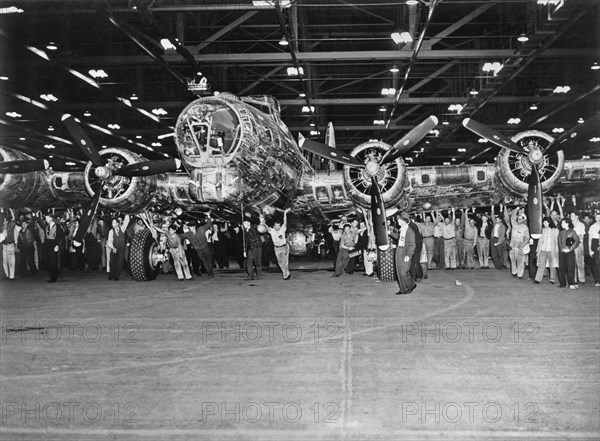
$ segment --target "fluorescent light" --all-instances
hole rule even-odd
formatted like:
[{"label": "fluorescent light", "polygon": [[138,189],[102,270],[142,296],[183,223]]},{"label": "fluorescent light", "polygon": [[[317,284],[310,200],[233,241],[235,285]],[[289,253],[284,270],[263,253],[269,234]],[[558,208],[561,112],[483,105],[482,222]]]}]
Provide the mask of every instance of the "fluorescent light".
[{"label": "fluorescent light", "polygon": [[310,113],[314,112],[315,108],[314,106],[303,106],[302,108],[302,112],[305,113]]},{"label": "fluorescent light", "polygon": [[56,147],[52,144],[46,144],[45,143],[44,148],[49,149],[53,149]]},{"label": "fluorescent light", "polygon": [[47,61],[49,61],[49,58],[47,54],[42,50],[36,48],[32,46],[27,46],[25,47],[33,53],[46,60]]},{"label": "fluorescent light", "polygon": [[399,68],[394,64],[389,70],[390,72],[395,73],[399,72]]},{"label": "fluorescent light", "polygon": [[377,119],[373,121],[373,124],[376,125],[384,125],[385,123],[385,121],[381,119]]},{"label": "fluorescent light", "polygon": [[87,117],[91,116],[91,113],[89,111],[85,111],[83,115]]},{"label": "fluorescent light", "polygon": [[533,103],[535,104],[531,104],[529,108],[531,109],[529,110],[537,110],[538,108],[537,104]]},{"label": "fluorescent light", "polygon": [[287,46],[289,44],[286,38],[284,37],[282,37],[278,43],[279,45],[283,46]]},{"label": "fluorescent light", "polygon": [[379,108],[379,111],[382,112],[386,112],[387,108],[386,110],[386,107],[383,106]]},{"label": "fluorescent light", "polygon": [[11,7],[6,7],[0,8],[0,14],[20,13],[22,13],[25,11],[15,6],[9,6]]},{"label": "fluorescent light", "polygon": [[290,76],[300,76],[304,75],[304,72],[302,67],[297,68],[295,67],[288,67],[287,70],[287,75]]},{"label": "fluorescent light", "polygon": [[90,78],[73,69],[68,69],[69,72],[73,75],[90,85],[100,90],[100,86],[97,82]]},{"label": "fluorescent light", "polygon": [[600,64],[599,66],[598,62],[594,62],[594,63],[591,67],[592,70],[596,70],[600,69]]},{"label": "fluorescent light", "polygon": [[578,124],[584,123],[584,119],[580,117],[577,122],[580,123]]},{"label": "fluorescent light", "polygon": [[471,89],[469,93],[474,96],[479,94],[479,92],[475,89]]},{"label": "fluorescent light", "polygon": [[168,38],[164,38],[160,40],[160,42],[162,46],[165,50],[176,50],[176,46],[172,44],[170,40]]},{"label": "fluorescent light", "polygon": [[144,109],[138,108],[136,108],[137,111],[141,113],[145,116],[151,119],[156,122],[160,122],[160,119],[156,116],[149,112]]},{"label": "fluorescent light", "polygon": [[449,106],[448,110],[451,111],[455,111],[458,113],[459,113],[463,110],[464,106],[461,104],[453,104]]},{"label": "fluorescent light", "polygon": [[307,95],[303,92],[300,92],[299,95],[300,98],[303,98]]},{"label": "fluorescent light", "polygon": [[51,42],[45,47],[49,50],[57,50],[58,48],[56,44],[53,42]]},{"label": "fluorescent light", "polygon": [[161,115],[165,115],[168,113],[162,108],[155,108],[154,110],[153,108],[151,112],[155,115],[159,116]]},{"label": "fluorescent light", "polygon": [[0,76],[0,80],[5,81],[9,80],[9,77],[5,75],[1,75],[3,76]]},{"label": "fluorescent light", "polygon": [[562,133],[564,132],[564,128],[560,127],[556,127],[552,129],[552,132],[555,133]]},{"label": "fluorescent light", "polygon": [[41,94],[40,97],[46,101],[50,102],[50,101],[54,102],[58,100],[53,94]]},{"label": "fluorescent light", "polygon": [[74,166],[77,164],[71,161],[68,161],[64,164],[70,166]]},{"label": "fluorescent light", "polygon": [[93,77],[94,78],[107,78],[108,76],[106,72],[102,69],[99,69],[97,70],[92,69],[88,71],[89,75]]},{"label": "fluorescent light", "polygon": [[498,62],[485,62],[482,68],[483,72],[493,72],[494,77],[503,67],[503,64]]},{"label": "fluorescent light", "polygon": [[48,111],[48,107],[44,104],[36,100],[34,100],[19,94],[14,94],[15,97],[23,101]]},{"label": "fluorescent light", "polygon": [[168,133],[160,135],[157,136],[158,139],[163,139],[168,137],[172,137],[176,135],[175,134],[174,132],[169,132],[171,133]]},{"label": "fluorescent light", "polygon": [[138,98],[136,94],[134,92],[130,97],[129,99],[132,101],[138,100]]},{"label": "fluorescent light", "polygon": [[529,39],[529,37],[525,34],[523,33],[516,39],[520,42],[527,42]]},{"label": "fluorescent light", "polygon": [[16,112],[6,112],[5,114],[10,117],[15,118],[20,118],[22,115]]},{"label": "fluorescent light", "polygon": [[419,3],[418,0],[407,0],[406,3],[406,5],[413,6],[413,5],[417,5]]},{"label": "fluorescent light", "polygon": [[[275,8],[275,1],[273,0],[255,0],[252,2],[255,7],[260,8]],[[280,8],[289,8],[291,5],[291,0],[281,0],[277,3],[279,3]]]},{"label": "fluorescent light", "polygon": [[113,130],[117,130],[120,129],[120,125],[119,125],[115,123],[110,123],[112,124],[108,124],[108,128]]},{"label": "fluorescent light", "polygon": [[404,43],[408,43],[413,41],[413,39],[410,33],[406,32],[398,33],[400,32],[395,32],[391,34],[391,36],[392,40],[397,44]]},{"label": "fluorescent light", "polygon": [[386,96],[395,95],[396,91],[396,89],[394,88],[382,88],[381,93],[382,95]]},{"label": "fluorescent light", "polygon": [[570,86],[558,86],[552,91],[557,94],[562,93],[566,93],[570,91]]},{"label": "fluorescent light", "polygon": [[511,118],[506,122],[509,124],[519,124],[521,121],[521,119],[519,118]]},{"label": "fluorescent light", "polygon": [[54,131],[55,129],[54,130],[53,126],[49,126],[47,130],[50,131]]}]

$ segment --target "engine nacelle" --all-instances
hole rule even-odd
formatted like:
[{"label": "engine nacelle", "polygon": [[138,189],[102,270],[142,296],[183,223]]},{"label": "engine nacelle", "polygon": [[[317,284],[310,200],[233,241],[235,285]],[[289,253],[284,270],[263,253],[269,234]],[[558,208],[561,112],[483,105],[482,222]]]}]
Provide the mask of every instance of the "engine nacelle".
[{"label": "engine nacelle", "polygon": [[403,160],[399,158],[388,164],[381,166],[377,165],[385,153],[392,147],[388,144],[380,141],[372,140],[355,147],[350,155],[365,163],[370,161],[373,166],[372,171],[367,167],[360,169],[348,166],[344,166],[344,187],[350,199],[357,205],[364,208],[370,208],[371,204],[370,188],[371,184],[371,176],[375,176],[380,186],[383,200],[386,208],[404,207],[408,206],[409,183],[407,176],[407,169]]},{"label": "engine nacelle", "polygon": [[[545,148],[555,139],[551,136],[538,130],[529,130],[515,135],[511,139],[525,150],[528,154],[520,154],[503,148],[497,156],[495,165],[496,169],[497,188],[502,192],[505,199],[516,198],[522,199],[527,197],[528,189],[528,180],[532,167],[537,166],[542,186],[542,193],[545,193],[552,188],[562,173],[564,166],[564,152],[560,150],[550,155],[544,153]],[[538,162],[534,165],[533,158]]]}]

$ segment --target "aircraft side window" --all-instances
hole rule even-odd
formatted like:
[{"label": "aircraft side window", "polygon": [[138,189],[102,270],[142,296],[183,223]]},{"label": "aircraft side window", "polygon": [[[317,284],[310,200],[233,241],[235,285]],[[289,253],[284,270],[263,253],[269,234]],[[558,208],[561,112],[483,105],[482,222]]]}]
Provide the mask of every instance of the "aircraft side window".
[{"label": "aircraft side window", "polygon": [[428,174],[422,174],[421,177],[421,183],[424,184],[428,184],[430,182],[430,178]]},{"label": "aircraft side window", "polygon": [[480,181],[485,181],[486,179],[486,175],[484,171],[482,170],[478,170],[477,173],[477,180]]}]

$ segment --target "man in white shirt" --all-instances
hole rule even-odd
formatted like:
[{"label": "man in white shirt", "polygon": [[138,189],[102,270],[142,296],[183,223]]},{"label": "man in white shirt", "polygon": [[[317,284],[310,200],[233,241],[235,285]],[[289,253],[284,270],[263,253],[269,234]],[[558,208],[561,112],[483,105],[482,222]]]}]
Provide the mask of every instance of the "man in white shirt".
[{"label": "man in white shirt", "polygon": [[580,220],[578,214],[574,212],[570,212],[570,218],[573,224],[573,228],[575,232],[576,232],[580,239],[580,244],[575,250],[575,255],[577,271],[577,278],[580,284],[585,284],[585,274],[584,251],[584,246],[583,242],[586,228],[584,224]]},{"label": "man in white shirt", "polygon": [[289,248],[286,237],[287,223],[287,212],[291,210],[289,208],[284,211],[283,222],[275,221],[273,228],[268,228],[268,231],[272,239],[273,244],[277,261],[282,271],[283,279],[285,280],[289,280],[291,275],[289,269]]},{"label": "man in white shirt", "polygon": [[600,287],[600,213],[596,213],[594,216],[595,222],[590,227],[588,233],[588,246],[589,254],[592,260],[591,268],[595,284],[595,287]]}]

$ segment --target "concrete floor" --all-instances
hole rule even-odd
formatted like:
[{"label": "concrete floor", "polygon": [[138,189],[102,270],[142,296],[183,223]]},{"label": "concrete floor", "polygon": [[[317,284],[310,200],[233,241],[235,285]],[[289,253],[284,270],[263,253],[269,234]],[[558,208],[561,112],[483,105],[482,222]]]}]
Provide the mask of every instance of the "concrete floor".
[{"label": "concrete floor", "polygon": [[576,292],[514,279],[506,271],[484,270],[433,271],[411,296],[395,296],[396,283],[381,283],[357,273],[332,280],[329,263],[293,261],[291,281],[285,281],[272,269],[262,280],[247,282],[242,271],[217,272],[216,278],[179,282],[170,274],[148,283],[135,282],[125,277],[119,282],[109,281],[101,273],[66,271],[57,284],[47,284],[45,274],[31,280],[5,281],[1,287],[1,439],[74,439],[239,440],[398,439],[598,439],[600,435],[600,290],[589,283]]}]

